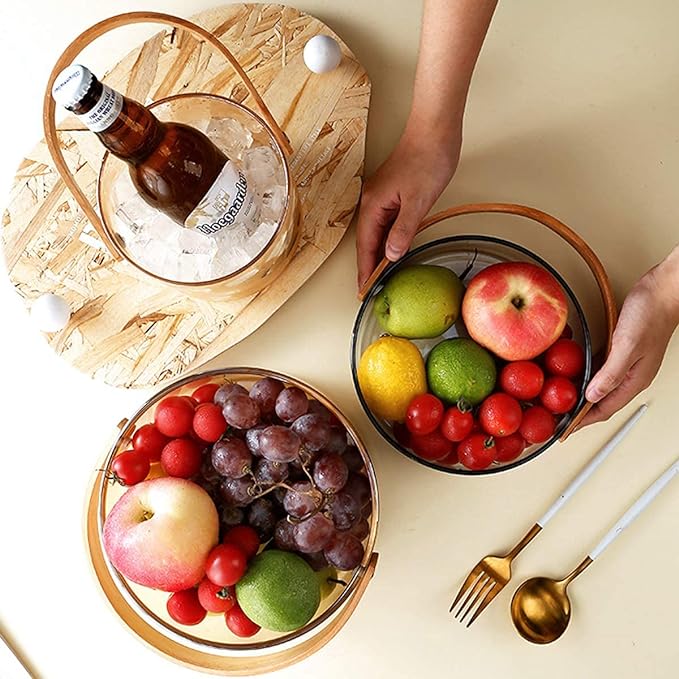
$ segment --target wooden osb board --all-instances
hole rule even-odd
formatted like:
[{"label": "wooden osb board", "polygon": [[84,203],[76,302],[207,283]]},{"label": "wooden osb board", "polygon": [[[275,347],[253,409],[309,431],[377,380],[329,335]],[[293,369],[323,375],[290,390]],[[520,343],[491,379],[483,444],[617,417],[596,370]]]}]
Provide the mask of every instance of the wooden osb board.
[{"label": "wooden osb board", "polygon": [[[369,77],[348,48],[321,21],[287,6],[264,4],[234,4],[205,11],[191,20],[210,30],[232,50],[290,140],[294,151],[290,164],[304,211],[303,238],[291,264],[271,286],[256,296],[234,302],[198,301],[147,277],[125,262],[114,262],[57,174],[43,139],[20,164],[3,218],[4,251],[10,278],[28,306],[42,293],[52,291],[66,298],[74,312],[66,329],[46,336],[54,350],[80,370],[117,387],[150,387],[194,369],[252,333],[311,276],[339,243],[353,215],[360,193],[370,89]],[[218,93],[257,109],[236,74],[213,48],[182,31],[161,31],[125,57],[106,76],[107,83],[146,103],[171,94],[194,91]],[[103,150],[96,137],[71,119],[60,124],[62,145],[67,162],[94,206],[96,183]],[[319,33],[333,35],[340,43],[345,57],[335,72],[313,75],[303,64],[302,51],[306,40]]]}]

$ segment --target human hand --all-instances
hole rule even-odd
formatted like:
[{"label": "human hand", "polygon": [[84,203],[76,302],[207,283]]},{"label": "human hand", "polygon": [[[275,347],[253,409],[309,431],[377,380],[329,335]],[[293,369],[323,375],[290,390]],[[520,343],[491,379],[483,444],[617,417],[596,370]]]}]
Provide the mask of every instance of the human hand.
[{"label": "human hand", "polygon": [[461,124],[454,133],[441,136],[414,124],[410,124],[392,153],[365,184],[361,200],[357,229],[357,250],[358,284],[359,290],[373,271],[382,255],[381,250],[384,242],[386,257],[394,262],[407,252],[419,224],[429,211],[451,179],[457,167],[462,139]]},{"label": "human hand", "polygon": [[638,394],[649,386],[658,372],[671,337],[679,321],[679,295],[673,285],[679,272],[674,271],[671,277],[663,267],[668,265],[667,261],[643,276],[634,286],[625,300],[612,339],[611,350],[604,364],[591,380],[586,390],[587,399],[595,403],[583,420],[581,426],[605,420],[625,406]]}]

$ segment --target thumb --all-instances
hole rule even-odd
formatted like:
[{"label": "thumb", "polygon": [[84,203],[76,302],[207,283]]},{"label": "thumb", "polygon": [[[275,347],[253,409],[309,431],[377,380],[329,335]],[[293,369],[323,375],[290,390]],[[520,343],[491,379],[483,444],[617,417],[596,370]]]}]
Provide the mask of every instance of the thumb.
[{"label": "thumb", "polygon": [[397,217],[391,228],[386,242],[385,251],[386,258],[392,261],[396,261],[407,252],[417,231],[417,227],[427,211],[423,206],[414,201],[406,201],[401,203]]},{"label": "thumb", "polygon": [[621,350],[620,347],[613,344],[611,351],[604,364],[591,380],[586,390],[586,397],[588,401],[595,403],[600,401],[620,385],[635,361],[630,351]]}]

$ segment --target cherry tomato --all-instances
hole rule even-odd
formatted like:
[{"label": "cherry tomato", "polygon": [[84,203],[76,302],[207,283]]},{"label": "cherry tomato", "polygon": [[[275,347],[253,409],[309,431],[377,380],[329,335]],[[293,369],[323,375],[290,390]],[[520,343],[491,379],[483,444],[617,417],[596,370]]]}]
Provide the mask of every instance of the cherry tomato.
[{"label": "cherry tomato", "polygon": [[444,466],[453,466],[459,463],[459,460],[457,452],[457,444],[453,448],[452,452],[439,460],[437,460],[437,464]]},{"label": "cherry tomato", "polygon": [[196,587],[173,593],[168,599],[166,604],[168,613],[172,619],[181,624],[186,625],[194,625],[199,623],[206,617],[206,611],[200,603]]},{"label": "cherry tomato", "polygon": [[222,542],[236,545],[242,550],[248,560],[254,557],[258,551],[260,546],[260,542],[258,534],[251,526],[245,525],[236,525],[226,532]]},{"label": "cherry tomato", "polygon": [[507,394],[499,392],[488,396],[482,403],[479,410],[479,420],[484,431],[492,436],[500,437],[507,436],[517,431],[521,423],[522,415],[521,406],[517,400]]},{"label": "cherry tomato", "polygon": [[205,384],[195,389],[191,396],[191,398],[199,404],[212,402],[215,394],[219,388],[218,384],[211,383],[209,384]]},{"label": "cherry tomato", "polygon": [[481,470],[487,468],[495,459],[495,444],[494,439],[483,434],[472,434],[460,443],[457,450],[459,461],[466,467],[473,470]]},{"label": "cherry tomato", "polygon": [[414,397],[411,401],[407,409],[405,423],[409,431],[414,434],[428,434],[435,431],[441,422],[444,410],[443,402],[432,394],[426,393]]},{"label": "cherry tomato", "polygon": [[540,395],[540,400],[543,406],[552,413],[559,414],[563,414],[568,412],[573,409],[577,401],[578,393],[574,384],[568,378],[557,376],[547,378]]},{"label": "cherry tomato", "polygon": [[541,368],[535,363],[531,361],[518,361],[509,363],[502,368],[499,378],[499,384],[501,389],[507,394],[519,400],[530,400],[536,398],[539,394],[542,388],[544,381],[544,374]]},{"label": "cherry tomato", "polygon": [[518,431],[508,436],[495,439],[495,457],[496,461],[507,462],[514,460],[522,453],[526,446],[525,440]]},{"label": "cherry tomato", "polygon": [[161,456],[161,466],[167,475],[182,478],[190,478],[200,471],[202,460],[202,448],[200,444],[193,440],[188,438],[178,438],[170,441],[163,449]]},{"label": "cherry tomato", "polygon": [[247,617],[238,604],[225,613],[226,624],[231,632],[240,637],[250,637],[257,633],[261,628]]},{"label": "cherry tomato", "polygon": [[189,397],[181,396],[172,396],[164,398],[156,407],[155,414],[155,424],[158,430],[163,434],[169,437],[181,437],[187,435],[191,430],[193,420],[194,410]]},{"label": "cherry tomato", "polygon": [[412,450],[415,454],[423,459],[430,461],[437,461],[451,454],[454,449],[454,443],[445,438],[438,430],[427,434],[411,434],[410,441]]},{"label": "cherry tomato", "polygon": [[245,572],[247,568],[247,559],[241,548],[233,544],[221,544],[214,547],[208,555],[205,566],[206,575],[211,582],[221,587],[234,585],[238,582]]},{"label": "cherry tomato", "polygon": [[226,612],[232,608],[236,603],[235,595],[231,588],[225,587],[221,587],[213,583],[206,577],[199,583],[197,591],[199,601],[201,605],[206,611],[217,613]]},{"label": "cherry tomato", "polygon": [[134,450],[128,450],[116,456],[111,464],[111,468],[115,475],[115,480],[126,486],[133,485],[144,480],[148,474],[150,469],[150,464],[148,456],[144,453]]},{"label": "cherry tomato", "polygon": [[147,455],[150,462],[155,462],[159,460],[163,447],[169,442],[169,438],[164,435],[152,424],[146,424],[139,428],[133,436],[132,443],[134,449]]},{"label": "cherry tomato", "polygon": [[550,438],[553,434],[556,427],[556,423],[554,417],[548,410],[541,406],[532,406],[523,412],[523,417],[519,431],[521,435],[528,444],[540,443]]},{"label": "cherry tomato", "polygon": [[213,443],[219,440],[228,427],[222,413],[222,409],[219,405],[212,403],[203,403],[198,406],[195,411],[192,424],[193,430],[199,438],[207,442]]},{"label": "cherry tomato", "polygon": [[397,442],[404,447],[409,448],[411,447],[411,435],[404,423],[395,422],[392,426],[393,435]]},{"label": "cherry tomato", "polygon": [[470,434],[474,425],[474,419],[470,410],[463,410],[458,406],[454,406],[445,411],[441,424],[441,433],[449,440],[455,442],[461,441]]},{"label": "cherry tomato", "polygon": [[573,335],[573,331],[570,325],[566,324],[559,338],[571,339]]},{"label": "cherry tomato", "polygon": [[545,352],[544,363],[546,369],[550,374],[569,378],[574,378],[581,374],[584,370],[585,358],[583,349],[578,343],[570,339],[559,339]]}]

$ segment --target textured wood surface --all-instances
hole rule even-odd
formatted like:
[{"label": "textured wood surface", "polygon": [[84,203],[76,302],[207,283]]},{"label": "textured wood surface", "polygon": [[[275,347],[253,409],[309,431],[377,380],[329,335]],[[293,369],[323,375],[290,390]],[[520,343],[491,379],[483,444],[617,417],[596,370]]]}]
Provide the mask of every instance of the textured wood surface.
[{"label": "textured wood surface", "polygon": [[[290,265],[273,284],[257,296],[228,302],[194,300],[178,290],[152,280],[127,263],[114,261],[56,172],[44,139],[20,163],[3,218],[4,253],[10,278],[29,308],[33,299],[48,290],[66,298],[74,312],[65,330],[47,336],[53,349],[80,370],[117,387],[148,387],[173,378],[204,363],[253,332],[307,280],[339,243],[354,213],[360,193],[370,89],[368,76],[345,44],[323,23],[288,6],[261,4],[237,4],[211,9],[191,19],[213,33],[231,49],[292,143],[291,169],[304,211],[303,238]],[[144,103],[172,94],[195,91],[221,94],[257,110],[237,74],[213,48],[182,30],[162,30],[126,56],[106,76],[104,81]],[[93,206],[103,149],[97,138],[71,117],[59,124],[62,148],[67,162]],[[345,58],[335,72],[313,75],[303,63],[302,50],[307,39],[322,32],[339,40]]]}]

